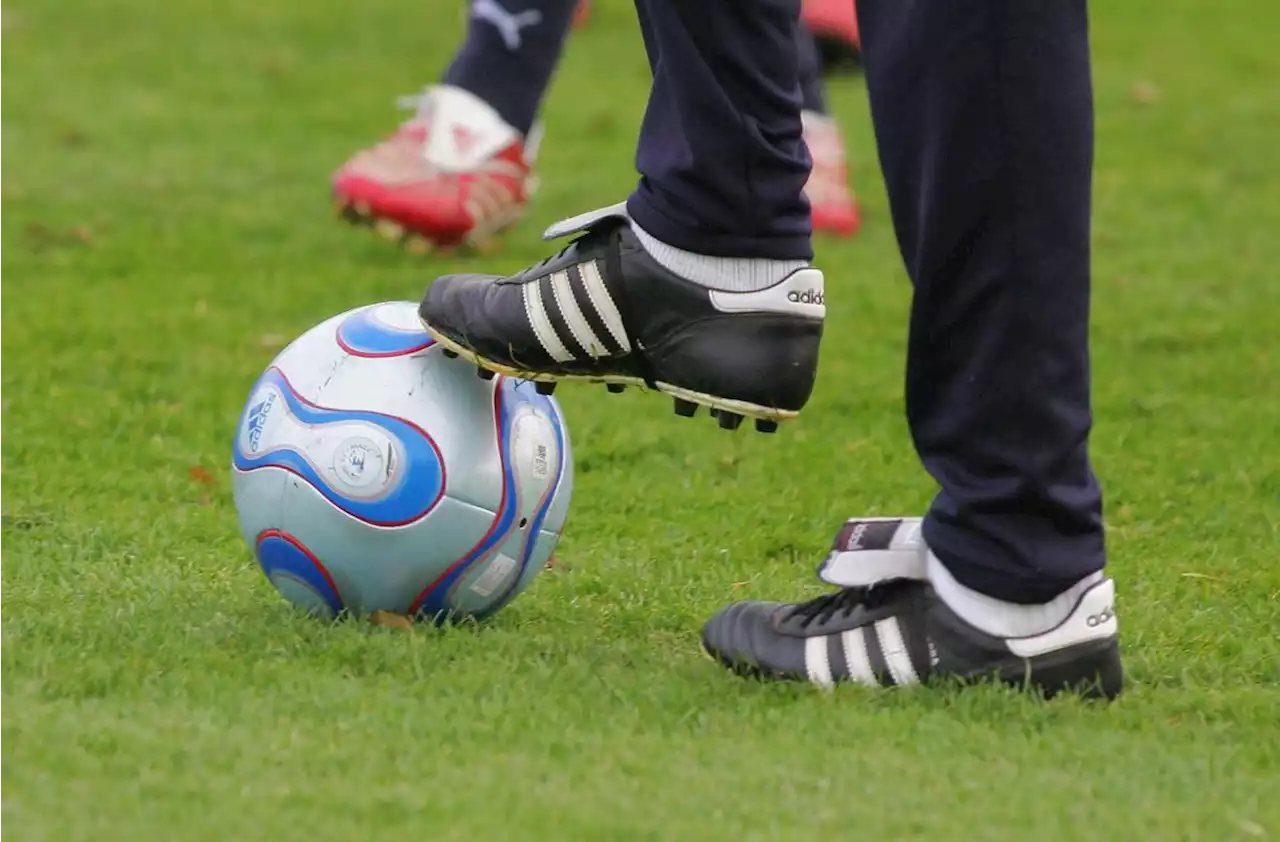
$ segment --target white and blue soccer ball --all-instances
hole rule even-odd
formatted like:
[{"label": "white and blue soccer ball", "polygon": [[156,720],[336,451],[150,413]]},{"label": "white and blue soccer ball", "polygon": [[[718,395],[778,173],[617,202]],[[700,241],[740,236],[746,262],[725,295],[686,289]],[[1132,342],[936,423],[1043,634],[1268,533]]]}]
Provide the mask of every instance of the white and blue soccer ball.
[{"label": "white and blue soccer ball", "polygon": [[504,377],[482,380],[473,365],[447,357],[422,328],[412,302],[386,302],[342,313],[311,329],[282,350],[253,387],[239,419],[232,462],[234,496],[243,535],[271,583],[292,603],[323,618],[383,610],[430,620],[489,617],[521,593],[550,559],[568,513],[573,484],[569,436],[558,404],[529,383]]}]

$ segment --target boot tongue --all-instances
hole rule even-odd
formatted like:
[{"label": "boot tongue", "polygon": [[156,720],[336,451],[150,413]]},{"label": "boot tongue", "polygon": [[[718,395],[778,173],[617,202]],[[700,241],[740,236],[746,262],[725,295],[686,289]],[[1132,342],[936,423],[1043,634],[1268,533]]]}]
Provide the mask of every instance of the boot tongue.
[{"label": "boot tongue", "polygon": [[863,518],[848,521],[835,536],[830,552],[818,569],[818,577],[826,583],[844,588],[867,587],[895,579],[926,580],[928,549],[920,534],[921,518]]},{"label": "boot tongue", "polygon": [[474,94],[457,87],[441,85],[427,91],[421,101],[414,121],[428,127],[423,155],[430,164],[443,171],[454,172],[473,170],[521,138],[521,134],[501,118],[495,109]]},{"label": "boot tongue", "polygon": [[625,200],[616,204],[588,211],[553,224],[543,234],[543,240],[553,240],[588,230],[602,221],[610,219],[616,219],[630,224]]}]

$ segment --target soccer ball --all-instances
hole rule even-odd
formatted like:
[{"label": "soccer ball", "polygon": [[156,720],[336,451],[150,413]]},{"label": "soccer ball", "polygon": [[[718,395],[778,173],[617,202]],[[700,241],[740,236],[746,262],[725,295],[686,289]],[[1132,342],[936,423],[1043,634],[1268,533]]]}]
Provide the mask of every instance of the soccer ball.
[{"label": "soccer ball", "polygon": [[380,610],[435,621],[488,617],[515,598],[549,561],[566,518],[573,486],[570,443],[559,405],[528,382],[502,377],[482,379],[473,365],[447,357],[420,325],[413,302],[386,302],[341,313],[305,333],[281,352],[254,385],[239,419],[232,461],[232,481],[240,528],[269,581],[294,605],[326,618],[345,611],[359,617]]}]

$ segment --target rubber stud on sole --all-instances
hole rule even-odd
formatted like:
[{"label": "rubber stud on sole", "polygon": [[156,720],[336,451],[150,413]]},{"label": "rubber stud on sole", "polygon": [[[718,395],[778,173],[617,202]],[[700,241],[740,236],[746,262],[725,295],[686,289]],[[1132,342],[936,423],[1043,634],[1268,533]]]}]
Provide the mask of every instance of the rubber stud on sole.
[{"label": "rubber stud on sole", "polygon": [[406,233],[401,242],[403,248],[407,253],[420,256],[430,254],[434,247],[433,243],[421,235]]},{"label": "rubber stud on sole", "polygon": [[444,356],[449,359],[455,359],[459,356],[457,352],[446,348],[442,348],[441,351]]},{"label": "rubber stud on sole", "polygon": [[681,417],[692,417],[696,414],[697,406],[694,402],[679,398],[673,398],[674,412]]},{"label": "rubber stud on sole", "polygon": [[557,383],[550,381],[535,381],[535,388],[538,394],[548,396],[553,394],[556,388]]},{"label": "rubber stud on sole", "polygon": [[616,383],[607,383],[606,387],[609,393],[618,394],[624,392],[626,388],[624,384]]},{"label": "rubber stud on sole", "polygon": [[477,369],[477,375],[482,379],[488,381],[493,380],[496,375],[495,371],[479,367]]},{"label": "rubber stud on sole", "polygon": [[375,221],[374,226],[377,233],[389,242],[398,243],[405,233],[403,226],[392,220],[383,218]]},{"label": "rubber stud on sole", "polygon": [[466,246],[468,251],[474,254],[483,256],[494,254],[500,250],[502,243],[501,238],[495,235],[492,235],[466,241]]},{"label": "rubber stud on sole", "polygon": [[758,432],[770,434],[777,432],[779,425],[777,421],[766,419],[757,418],[755,421],[755,428]]},{"label": "rubber stud on sole", "polygon": [[721,410],[717,415],[717,420],[720,428],[731,431],[737,430],[743,420],[743,416],[736,413]]}]

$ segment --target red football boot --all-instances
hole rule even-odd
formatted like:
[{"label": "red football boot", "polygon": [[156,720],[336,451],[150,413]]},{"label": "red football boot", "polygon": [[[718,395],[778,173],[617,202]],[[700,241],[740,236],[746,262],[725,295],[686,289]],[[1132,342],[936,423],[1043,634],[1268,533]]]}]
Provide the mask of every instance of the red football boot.
[{"label": "red football boot", "polygon": [[374,226],[379,233],[415,252],[466,245],[482,250],[496,242],[497,235],[520,219],[537,184],[531,170],[536,145],[508,124],[487,103],[461,88],[437,85],[412,100],[418,112],[387,139],[355,155],[335,173],[332,182],[335,203],[345,219]]},{"label": "red football boot", "polygon": [[839,127],[832,118],[812,111],[806,111],[802,113],[803,135],[813,163],[810,176],[805,186],[805,193],[810,202],[813,228],[815,232],[824,232],[850,237],[856,234],[860,225],[860,211],[849,182],[844,145]]},{"label": "red football boot", "polygon": [[803,0],[801,20],[816,37],[840,42],[848,46],[860,51],[860,37],[854,0]]}]

